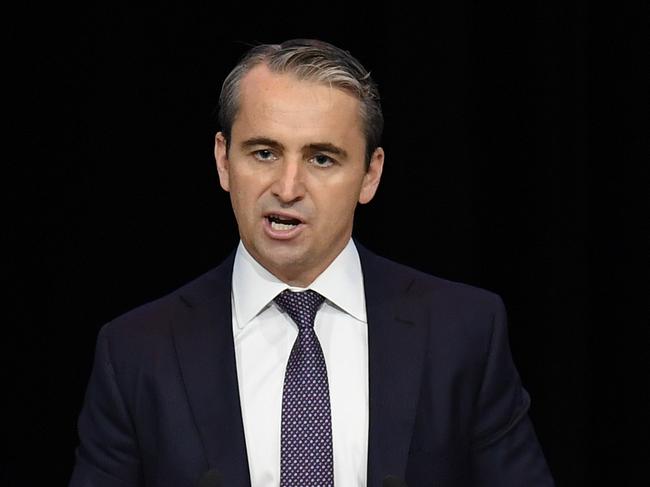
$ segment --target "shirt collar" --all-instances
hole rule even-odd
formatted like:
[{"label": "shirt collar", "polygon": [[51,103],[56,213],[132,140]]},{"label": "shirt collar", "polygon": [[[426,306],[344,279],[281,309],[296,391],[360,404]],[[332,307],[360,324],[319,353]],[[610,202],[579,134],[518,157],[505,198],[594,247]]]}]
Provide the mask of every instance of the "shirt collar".
[{"label": "shirt collar", "polygon": [[[241,329],[266,308],[279,293],[286,289],[300,291],[305,289],[290,286],[278,279],[255,260],[240,241],[236,252],[233,270],[232,287],[234,311],[237,317],[237,324]],[[366,312],[362,270],[358,252],[351,238],[346,246],[325,271],[323,271],[307,289],[311,289],[320,293],[332,304],[361,322],[365,323],[367,319]]]}]

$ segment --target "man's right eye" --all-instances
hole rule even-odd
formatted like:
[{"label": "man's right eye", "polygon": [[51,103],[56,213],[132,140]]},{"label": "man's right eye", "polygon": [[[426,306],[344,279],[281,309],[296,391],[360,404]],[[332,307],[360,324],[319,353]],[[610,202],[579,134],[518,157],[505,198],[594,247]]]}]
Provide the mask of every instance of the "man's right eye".
[{"label": "man's right eye", "polygon": [[254,157],[259,160],[262,161],[270,161],[275,160],[275,156],[272,151],[271,151],[267,149],[261,149],[263,150],[258,150],[253,153]]}]

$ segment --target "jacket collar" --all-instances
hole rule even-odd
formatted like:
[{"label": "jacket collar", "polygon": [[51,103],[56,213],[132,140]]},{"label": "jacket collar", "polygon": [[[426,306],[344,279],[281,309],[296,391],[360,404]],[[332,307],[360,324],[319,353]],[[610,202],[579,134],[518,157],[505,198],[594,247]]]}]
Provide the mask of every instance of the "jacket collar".
[{"label": "jacket collar", "polygon": [[222,474],[224,485],[236,487],[250,486],[250,480],[238,388],[231,316],[231,282],[234,253],[219,266],[193,286],[181,291],[179,296],[184,304],[173,321],[173,338],[190,405],[206,455],[207,469],[215,468]]},{"label": "jacket collar", "polygon": [[426,323],[414,303],[417,298],[417,283],[413,274],[404,272],[404,268],[373,254],[357,243],[363,268],[368,314],[369,378],[369,426],[367,486],[380,486],[387,474],[404,478],[419,394],[427,336]]}]

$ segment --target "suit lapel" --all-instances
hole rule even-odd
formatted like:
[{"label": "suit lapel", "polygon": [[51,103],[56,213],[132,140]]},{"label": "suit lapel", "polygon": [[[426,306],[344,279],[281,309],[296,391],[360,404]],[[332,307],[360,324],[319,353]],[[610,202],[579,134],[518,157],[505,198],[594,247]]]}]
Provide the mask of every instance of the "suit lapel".
[{"label": "suit lapel", "polygon": [[175,344],[183,378],[196,424],[205,449],[209,468],[216,468],[223,476],[224,486],[249,486],[250,482],[238,387],[232,330],[231,305],[231,283],[233,255],[214,271],[205,288],[190,291],[181,297],[185,304],[182,317],[175,319],[173,327]]},{"label": "suit lapel", "polygon": [[363,268],[368,320],[369,368],[369,430],[368,453],[368,487],[379,486],[387,474],[404,478],[420,386],[423,361],[427,336],[426,327],[422,319],[415,316],[411,289],[414,283],[413,277],[404,275],[399,268],[372,254],[357,243]]}]

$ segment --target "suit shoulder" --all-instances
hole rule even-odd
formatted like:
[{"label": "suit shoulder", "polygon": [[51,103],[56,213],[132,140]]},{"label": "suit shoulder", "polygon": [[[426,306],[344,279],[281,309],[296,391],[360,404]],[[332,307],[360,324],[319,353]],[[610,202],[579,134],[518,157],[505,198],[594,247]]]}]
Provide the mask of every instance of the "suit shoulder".
[{"label": "suit shoulder", "polygon": [[232,266],[228,259],[223,263],[167,294],[161,297],[141,305],[118,316],[102,327],[100,335],[108,338],[133,337],[139,335],[149,337],[167,332],[170,322],[179,315],[217,297],[225,288],[230,286]]},{"label": "suit shoulder", "polygon": [[459,306],[465,308],[476,308],[494,312],[503,309],[503,300],[497,293],[480,287],[465,283],[454,281],[430,274],[415,268],[372,253],[364,249],[363,251],[364,259],[370,266],[381,269],[381,274],[387,275],[408,288],[408,293],[412,296],[418,296],[422,299],[440,306]]}]

